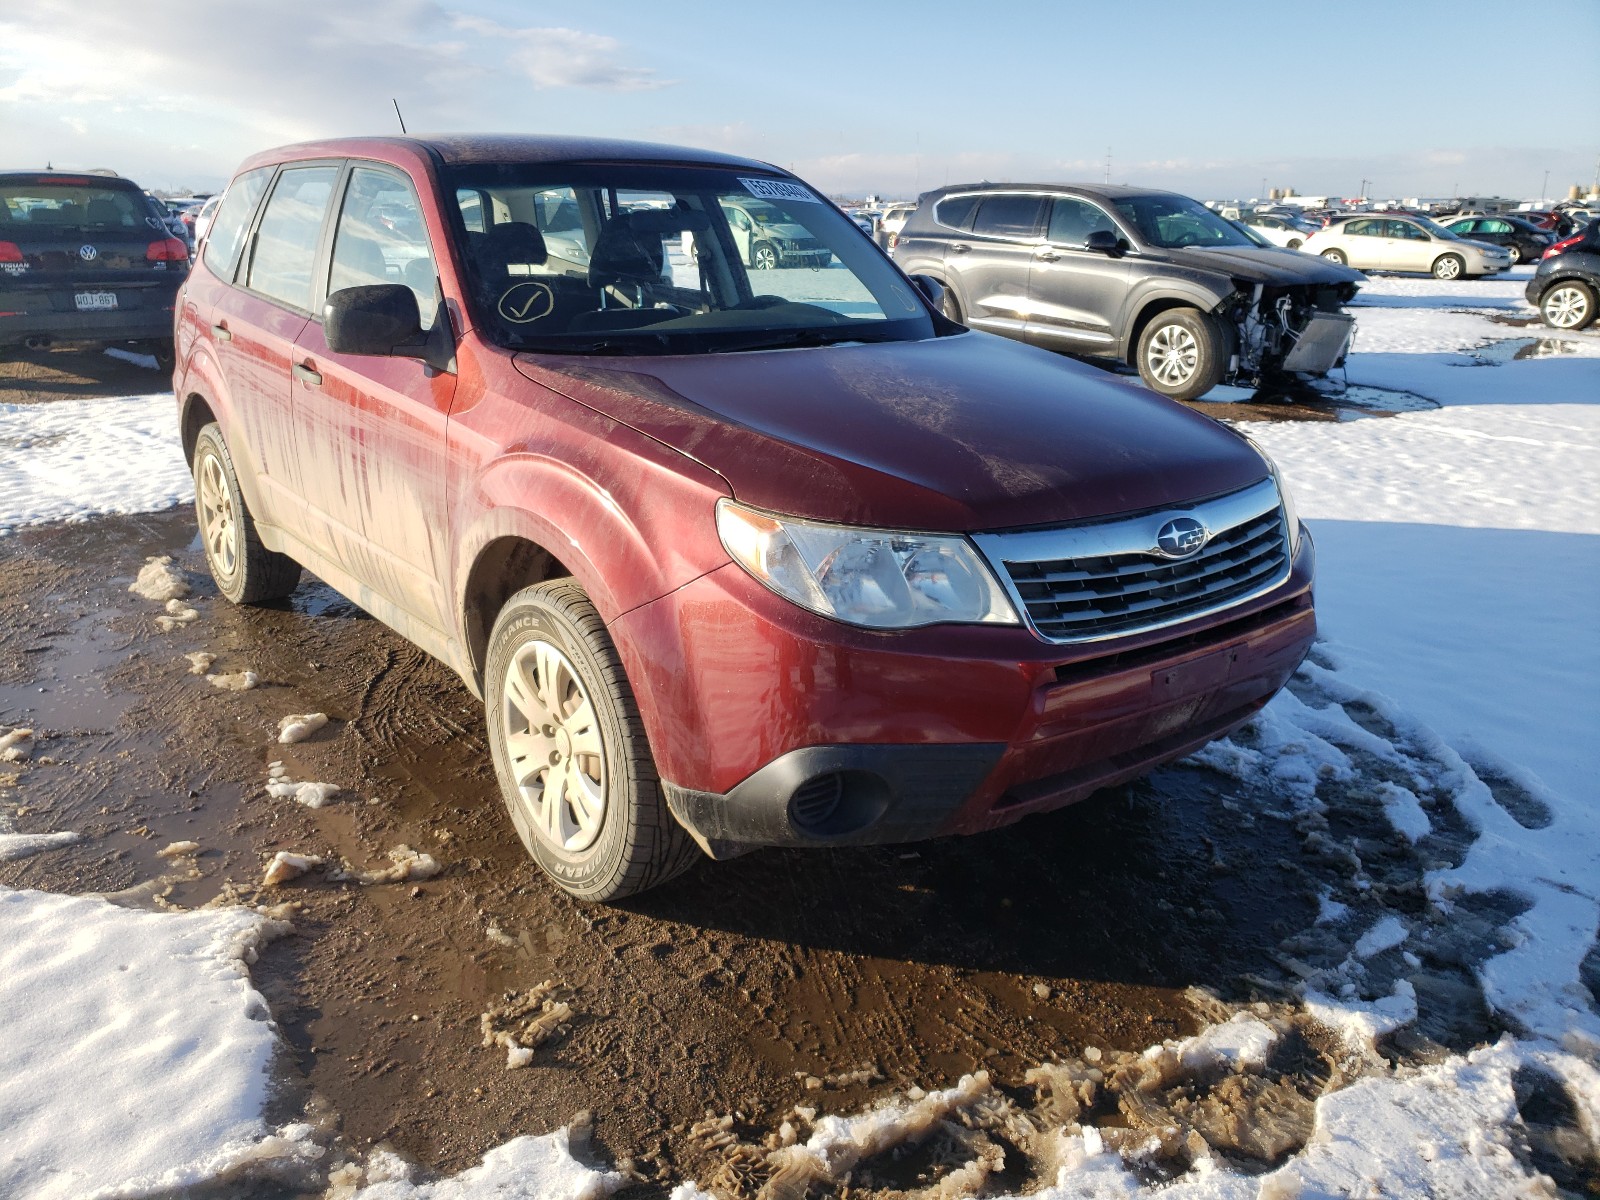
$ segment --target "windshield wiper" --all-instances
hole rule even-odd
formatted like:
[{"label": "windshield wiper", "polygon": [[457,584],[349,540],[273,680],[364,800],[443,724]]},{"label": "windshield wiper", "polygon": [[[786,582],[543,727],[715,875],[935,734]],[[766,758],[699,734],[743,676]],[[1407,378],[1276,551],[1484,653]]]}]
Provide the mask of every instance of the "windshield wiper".
[{"label": "windshield wiper", "polygon": [[757,351],[786,348],[833,345],[854,342],[882,342],[894,339],[878,334],[834,328],[807,328],[776,334],[764,334],[757,338],[711,347],[710,352],[719,353]]}]

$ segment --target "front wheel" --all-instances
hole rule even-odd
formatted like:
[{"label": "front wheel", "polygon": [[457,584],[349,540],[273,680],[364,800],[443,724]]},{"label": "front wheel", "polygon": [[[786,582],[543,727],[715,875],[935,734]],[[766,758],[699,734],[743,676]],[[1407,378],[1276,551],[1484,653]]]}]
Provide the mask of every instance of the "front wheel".
[{"label": "front wheel", "polygon": [[1288,243],[1288,248],[1292,250],[1299,250],[1303,245],[1303,239],[1291,238]]},{"label": "front wheel", "polygon": [[1335,249],[1328,249],[1321,252],[1321,257],[1330,262],[1341,266],[1347,264],[1347,257],[1342,251]]},{"label": "front wheel", "polygon": [[1513,266],[1520,264],[1523,260],[1523,255],[1519,246],[1513,243],[1508,248],[1508,252],[1510,257],[1510,261]]},{"label": "front wheel", "polygon": [[485,688],[489,741],[502,795],[520,839],[539,867],[568,893],[586,900],[611,901],[641,892],[681,873],[697,858],[697,848],[667,810],[637,707],[612,641],[597,611],[577,582],[565,579],[534,585],[511,596],[496,621],[488,649]]},{"label": "front wheel", "polygon": [[243,500],[229,452],[217,423],[208,423],[198,433],[193,461],[196,515],[208,566],[221,594],[235,604],[257,604],[287,596],[298,585],[302,566],[290,557],[270,550],[260,541],[254,522]]},{"label": "front wheel", "polygon": [[1226,338],[1216,321],[1196,309],[1180,308],[1161,313],[1150,322],[1140,337],[1137,352],[1137,367],[1144,382],[1153,390],[1176,400],[1192,400],[1208,392],[1221,382],[1227,366]]},{"label": "front wheel", "polygon": [[1462,278],[1465,270],[1465,262],[1460,256],[1452,254],[1446,254],[1437,259],[1433,265],[1432,274],[1436,279],[1445,280],[1456,280]]},{"label": "front wheel", "polygon": [[1596,296],[1594,290],[1583,283],[1575,280],[1568,280],[1557,284],[1549,289],[1541,299],[1540,308],[1541,315],[1546,324],[1554,328],[1566,330],[1581,330],[1594,320],[1596,313]]},{"label": "front wheel", "polygon": [[752,266],[758,270],[768,270],[777,269],[780,264],[780,257],[775,247],[768,243],[763,242],[756,245],[752,252]]},{"label": "front wheel", "polygon": [[960,303],[955,296],[951,287],[946,283],[941,302],[941,311],[946,318],[957,324],[965,324]]}]

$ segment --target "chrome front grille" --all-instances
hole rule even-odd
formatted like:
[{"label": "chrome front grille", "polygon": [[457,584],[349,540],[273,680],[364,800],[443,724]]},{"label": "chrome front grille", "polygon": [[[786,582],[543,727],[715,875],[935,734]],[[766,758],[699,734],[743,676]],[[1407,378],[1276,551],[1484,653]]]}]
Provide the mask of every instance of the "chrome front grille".
[{"label": "chrome front grille", "polygon": [[[1001,570],[1012,597],[1037,633],[1052,642],[1093,641],[1156,629],[1223,609],[1283,582],[1291,566],[1283,512],[1275,485],[1270,481],[1210,501],[1116,521],[1014,533],[978,535],[975,539],[993,564]],[[1158,549],[1158,534],[1164,524],[1177,516],[1198,519],[1210,534],[1203,548],[1187,557],[1169,558]]]}]

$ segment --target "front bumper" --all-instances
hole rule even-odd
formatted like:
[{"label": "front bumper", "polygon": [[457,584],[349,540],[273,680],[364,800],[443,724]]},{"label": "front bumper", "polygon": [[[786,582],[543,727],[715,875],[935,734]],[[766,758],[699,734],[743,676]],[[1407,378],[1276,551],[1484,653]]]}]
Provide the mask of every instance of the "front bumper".
[{"label": "front bumper", "polygon": [[847,627],[801,610],[775,596],[731,564],[618,619],[611,628],[637,696],[669,803],[676,817],[715,858],[762,846],[890,843],[985,830],[1077,801],[1104,787],[1123,783],[1232,731],[1285,685],[1316,635],[1311,588],[1315,551],[1305,535],[1288,580],[1271,592],[1221,613],[1157,632],[1086,646],[1051,645],[1020,628],[950,626],[883,634]]}]

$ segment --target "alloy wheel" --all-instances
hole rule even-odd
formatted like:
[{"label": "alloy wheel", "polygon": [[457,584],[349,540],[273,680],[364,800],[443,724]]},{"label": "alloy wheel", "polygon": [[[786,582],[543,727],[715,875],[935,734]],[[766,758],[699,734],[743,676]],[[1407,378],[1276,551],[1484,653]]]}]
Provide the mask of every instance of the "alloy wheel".
[{"label": "alloy wheel", "polygon": [[1552,327],[1564,329],[1581,327],[1589,315],[1589,296],[1579,288],[1568,286],[1558,286],[1545,297],[1542,307],[1544,317]]},{"label": "alloy wheel", "polygon": [[1458,277],[1461,272],[1461,262],[1453,256],[1447,255],[1439,260],[1434,267],[1433,273],[1437,278],[1445,280],[1452,280]]},{"label": "alloy wheel", "polygon": [[606,811],[607,778],[605,753],[595,708],[573,664],[561,650],[548,642],[536,639],[519,648],[508,663],[504,691],[504,734],[507,757],[524,810],[536,835],[556,849],[571,853],[588,850],[600,835]]},{"label": "alloy wheel", "polygon": [[1158,330],[1151,339],[1146,354],[1146,361],[1152,375],[1165,385],[1175,387],[1186,383],[1195,371],[1199,357],[1199,346],[1193,335],[1181,325],[1169,324]]},{"label": "alloy wheel", "polygon": [[239,528],[231,491],[228,486],[221,461],[212,453],[206,453],[202,458],[199,483],[202,535],[208,559],[216,572],[225,577],[232,577],[237,570],[239,553],[238,540]]}]

